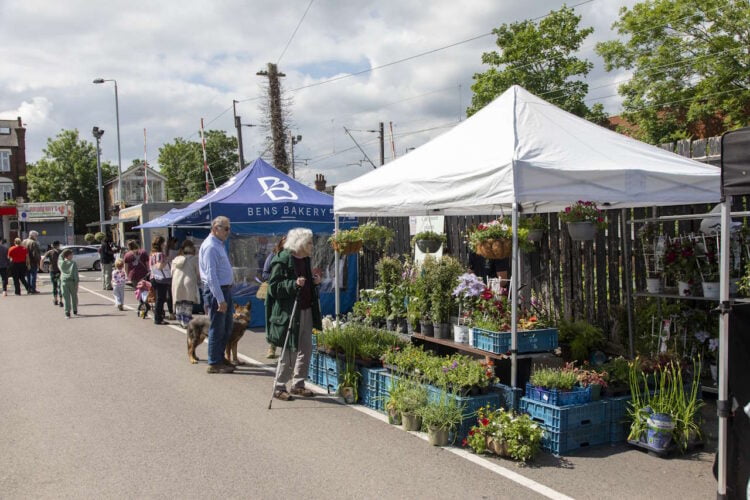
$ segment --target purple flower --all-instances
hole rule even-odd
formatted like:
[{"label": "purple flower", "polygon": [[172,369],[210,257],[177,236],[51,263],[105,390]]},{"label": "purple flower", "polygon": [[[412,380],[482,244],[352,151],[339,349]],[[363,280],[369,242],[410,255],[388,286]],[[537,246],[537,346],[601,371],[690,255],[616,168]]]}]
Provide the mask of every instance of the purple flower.
[{"label": "purple flower", "polygon": [[704,331],[697,331],[694,335],[696,339],[699,343],[703,343],[708,339],[710,338],[710,334],[708,332]]},{"label": "purple flower", "polygon": [[714,352],[718,349],[719,345],[719,340],[714,338],[711,338],[708,345],[709,351]]},{"label": "purple flower", "polygon": [[455,369],[459,366],[458,365],[457,361],[454,360],[451,366],[451,369]]},{"label": "purple flower", "polygon": [[449,371],[448,367],[444,367],[446,366],[442,367],[442,369],[443,373],[447,373]]}]

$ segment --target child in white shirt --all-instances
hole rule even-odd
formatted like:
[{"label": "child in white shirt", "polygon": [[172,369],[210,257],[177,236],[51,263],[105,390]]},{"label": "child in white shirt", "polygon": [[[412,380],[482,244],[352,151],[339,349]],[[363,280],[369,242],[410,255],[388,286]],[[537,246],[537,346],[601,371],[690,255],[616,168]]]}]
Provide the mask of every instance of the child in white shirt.
[{"label": "child in white shirt", "polygon": [[124,263],[122,259],[117,259],[115,263],[115,270],[112,274],[112,281],[111,283],[116,306],[120,311],[124,310],[124,300],[125,284],[127,280],[127,276],[124,270]]}]

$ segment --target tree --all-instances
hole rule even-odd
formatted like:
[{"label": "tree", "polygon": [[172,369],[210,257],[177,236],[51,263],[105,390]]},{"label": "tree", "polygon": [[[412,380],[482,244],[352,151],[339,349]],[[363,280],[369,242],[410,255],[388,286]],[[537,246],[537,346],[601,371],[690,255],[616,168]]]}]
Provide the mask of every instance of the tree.
[{"label": "tree", "polygon": [[579,59],[574,55],[585,39],[593,32],[593,28],[579,29],[580,16],[576,16],[571,8],[563,7],[557,11],[552,11],[537,24],[530,20],[503,25],[492,31],[497,37],[496,44],[501,50],[483,53],[482,62],[491,66],[488,71],[474,75],[472,104],[467,110],[467,116],[474,114],[515,83],[533,93],[578,116],[586,116],[589,111],[583,100],[588,91],[588,84],[573,77],[585,77],[593,66],[589,61]]},{"label": "tree", "polygon": [[628,9],[623,7],[613,28],[628,40],[615,40],[599,43],[596,50],[603,57],[607,71],[620,68],[632,71],[632,78],[619,86],[618,93],[623,96],[623,117],[632,124],[633,135],[647,142],[656,143],[691,137],[714,135],[747,124],[750,113],[750,44],[750,4],[745,0],[647,0]]},{"label": "tree", "polygon": [[[166,144],[159,149],[159,156],[158,160],[161,172],[167,179],[166,185],[167,197],[176,201],[193,201],[206,193],[202,149],[200,142],[187,141],[182,138],[176,138],[174,143]],[[229,137],[224,131],[210,130],[205,133],[207,158],[209,167],[217,186],[229,179],[237,170],[237,140],[233,137]]]},{"label": "tree", "polygon": [[[86,223],[100,220],[98,202],[91,202],[98,199],[97,161],[95,145],[79,138],[78,130],[63,130],[53,139],[48,137],[47,146],[43,151],[44,155],[37,163],[28,165],[27,173],[28,185],[28,195],[31,201],[43,202],[72,200],[75,204],[74,224],[76,233],[82,234],[86,232]],[[102,162],[102,180],[116,175],[117,169],[111,164]]]}]

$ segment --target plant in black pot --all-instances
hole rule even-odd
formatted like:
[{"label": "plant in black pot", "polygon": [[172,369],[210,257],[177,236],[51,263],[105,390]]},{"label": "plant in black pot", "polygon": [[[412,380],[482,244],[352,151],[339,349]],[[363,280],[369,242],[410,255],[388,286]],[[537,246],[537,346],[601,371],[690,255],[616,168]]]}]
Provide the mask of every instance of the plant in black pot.
[{"label": "plant in black pot", "polygon": [[563,357],[567,360],[576,360],[580,362],[587,361],[593,351],[601,347],[605,343],[605,338],[601,329],[583,320],[572,322],[564,320],[560,320],[559,325],[559,341],[563,348]]},{"label": "plant in black pot", "polygon": [[359,236],[360,236],[365,247],[378,253],[382,253],[394,239],[394,231],[388,227],[382,226],[373,221],[370,221],[358,227]]},{"label": "plant in black pot", "polygon": [[432,253],[436,253],[446,241],[446,234],[438,233],[431,231],[423,231],[416,234],[411,240],[412,248],[416,245],[421,252],[430,254]]},{"label": "plant in black pot", "polygon": [[520,219],[519,227],[523,228],[527,230],[527,240],[532,243],[540,242],[548,225],[546,218],[540,214],[534,214]]}]

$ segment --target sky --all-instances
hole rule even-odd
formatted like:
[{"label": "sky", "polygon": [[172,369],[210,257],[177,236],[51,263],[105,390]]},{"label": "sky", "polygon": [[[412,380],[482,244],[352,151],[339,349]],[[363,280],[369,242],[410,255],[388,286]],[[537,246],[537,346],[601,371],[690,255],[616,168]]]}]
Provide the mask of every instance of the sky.
[{"label": "sky", "polygon": [[[80,0],[0,0],[0,32],[4,34],[0,50],[0,119],[21,118],[27,129],[27,163],[41,159],[48,140],[64,129],[78,129],[83,138],[93,143],[92,126],[106,130],[101,143],[103,159],[117,165],[117,141],[113,82],[96,85],[91,81],[101,78],[117,80],[123,169],[144,156],[158,169],[158,149],[178,137],[198,141],[201,117],[207,129],[219,129],[235,136],[234,109],[245,125],[261,124],[264,78],[255,74],[270,62],[279,64],[293,133],[303,137],[295,147],[296,178],[311,186],[317,174],[323,174],[331,186],[369,172],[379,161],[377,128],[380,121],[386,125],[386,163],[446,131],[463,119],[471,98],[472,76],[489,68],[481,62],[482,53],[496,49],[491,30],[501,25],[539,17],[563,6],[563,0],[468,0],[461,2],[441,0],[382,0],[375,2],[352,0],[245,0],[181,1],[111,0],[103,2]],[[574,8],[582,18],[580,26],[595,28],[578,54],[595,65],[586,79],[590,87],[587,105],[601,102],[611,115],[619,112],[618,82],[629,76],[624,72],[606,72],[594,44],[618,36],[611,28],[621,7],[632,7],[637,0],[593,0]],[[259,127],[242,127],[246,163],[264,153],[266,132]],[[318,83],[359,72],[364,73],[327,83]],[[364,150],[363,154],[344,130],[344,126]],[[476,37],[473,41],[437,50]],[[377,68],[407,58],[404,62]]]}]

